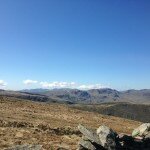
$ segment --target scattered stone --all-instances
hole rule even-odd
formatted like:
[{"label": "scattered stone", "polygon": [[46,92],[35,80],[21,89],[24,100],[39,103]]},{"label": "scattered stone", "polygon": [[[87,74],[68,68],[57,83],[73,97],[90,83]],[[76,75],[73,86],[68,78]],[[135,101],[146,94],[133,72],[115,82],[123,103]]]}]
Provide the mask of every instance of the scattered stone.
[{"label": "scattered stone", "polygon": [[16,137],[21,138],[23,137],[23,133],[19,132],[17,132],[16,135]]},{"label": "scattered stone", "polygon": [[[133,131],[132,135],[118,134],[108,127],[103,125],[98,128],[96,132],[90,130],[81,125],[78,126],[78,128],[83,135],[82,139],[79,142],[78,146],[78,150],[150,150],[150,132],[149,125],[148,123],[142,125]],[[136,136],[136,137],[133,136],[137,135]],[[138,138],[137,136],[138,134]]]},{"label": "scattered stone", "polygon": [[7,150],[42,150],[42,145],[17,145],[15,146],[14,146],[10,148],[4,149]]}]

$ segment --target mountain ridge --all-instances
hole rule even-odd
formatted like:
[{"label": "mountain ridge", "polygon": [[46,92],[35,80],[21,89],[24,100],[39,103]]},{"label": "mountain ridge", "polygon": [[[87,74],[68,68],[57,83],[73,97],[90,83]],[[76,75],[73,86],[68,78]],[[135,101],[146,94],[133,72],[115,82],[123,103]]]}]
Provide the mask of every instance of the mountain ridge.
[{"label": "mountain ridge", "polygon": [[62,100],[66,100],[77,103],[79,102],[90,103],[94,103],[113,102],[122,102],[141,103],[150,103],[150,89],[144,89],[138,90],[132,89],[123,91],[119,91],[114,89],[108,88],[95,89],[85,90],[74,89],[70,89],[66,88],[68,89],[53,89],[47,90],[49,89],[42,89],[40,92],[40,89],[32,89],[22,90],[22,92],[28,92],[28,93],[44,95],[49,97],[58,99]]},{"label": "mountain ridge", "polygon": [[126,102],[144,104],[150,104],[150,89],[146,89],[136,90],[133,89],[124,91],[120,91],[113,89],[108,88],[104,88],[102,89],[92,89],[88,90],[70,89],[51,89],[53,90],[45,89],[27,89],[19,91],[1,90],[0,91],[0,95],[8,96],[13,97],[18,97],[35,101],[49,102],[50,101],[63,102],[67,101],[73,103],[83,103],[87,104],[92,103],[90,104],[113,102]]}]

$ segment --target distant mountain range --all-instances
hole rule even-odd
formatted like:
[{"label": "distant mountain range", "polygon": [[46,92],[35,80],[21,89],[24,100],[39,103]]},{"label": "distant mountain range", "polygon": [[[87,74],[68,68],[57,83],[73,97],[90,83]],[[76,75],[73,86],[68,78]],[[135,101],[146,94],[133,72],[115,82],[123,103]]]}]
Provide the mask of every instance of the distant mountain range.
[{"label": "distant mountain range", "polygon": [[84,103],[93,104],[97,103],[114,102],[127,102],[143,104],[150,104],[150,89],[136,90],[117,91],[117,90],[106,88],[102,89],[94,89],[88,90],[68,89],[55,89],[51,90],[47,89],[27,89],[19,91],[14,91],[0,90],[0,95],[6,96],[19,98],[31,100],[36,101],[49,102],[54,101],[59,102],[78,103]]},{"label": "distant mountain range", "polygon": [[44,102],[50,101],[53,100],[48,97],[43,95],[37,94],[28,93],[19,91],[10,91],[6,90],[8,91],[4,90],[0,90],[0,96],[11,97],[13,97],[23,99],[35,101]]},{"label": "distant mountain range", "polygon": [[95,89],[87,90],[69,89],[55,89],[51,90],[47,89],[29,89],[23,90],[20,92],[31,94],[37,94],[42,96],[46,96],[47,98],[56,99],[59,101],[69,101],[73,103],[96,103],[115,102],[123,102],[140,103],[144,104],[148,103],[149,105],[150,101],[150,89],[134,90],[118,91],[113,89],[107,88],[103,88],[105,89]]}]

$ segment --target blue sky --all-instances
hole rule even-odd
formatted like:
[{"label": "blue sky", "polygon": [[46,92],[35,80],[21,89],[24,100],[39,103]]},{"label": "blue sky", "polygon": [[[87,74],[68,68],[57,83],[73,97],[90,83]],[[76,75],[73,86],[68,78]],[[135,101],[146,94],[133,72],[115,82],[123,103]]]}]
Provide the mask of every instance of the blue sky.
[{"label": "blue sky", "polygon": [[12,89],[35,88],[44,87],[42,88],[61,87],[68,87],[72,86],[79,87],[109,87],[121,90],[135,88],[135,89],[150,88],[150,4],[150,0],[128,0],[124,1],[120,0],[39,0],[0,0],[0,88]]}]

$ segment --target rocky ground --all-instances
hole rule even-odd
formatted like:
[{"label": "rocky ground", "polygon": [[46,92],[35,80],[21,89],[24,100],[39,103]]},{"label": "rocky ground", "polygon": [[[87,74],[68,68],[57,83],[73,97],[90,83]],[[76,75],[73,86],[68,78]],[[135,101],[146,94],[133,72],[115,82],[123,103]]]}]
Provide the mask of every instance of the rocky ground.
[{"label": "rocky ground", "polygon": [[98,114],[98,113],[84,111],[71,108],[69,105],[53,103],[48,104],[46,103],[42,103],[27,101],[15,98],[0,97],[0,149],[7,148],[14,145],[29,144],[38,144],[43,145],[43,148],[47,150],[52,149],[56,149],[60,147],[63,147],[70,150],[73,150],[77,148],[77,143],[81,138],[81,134],[77,128],[78,124],[82,124],[90,127],[94,129],[98,128],[102,124],[106,125],[114,130],[119,133],[124,133],[131,134],[134,128],[135,128],[141,124],[140,122],[133,121],[125,119]]}]

